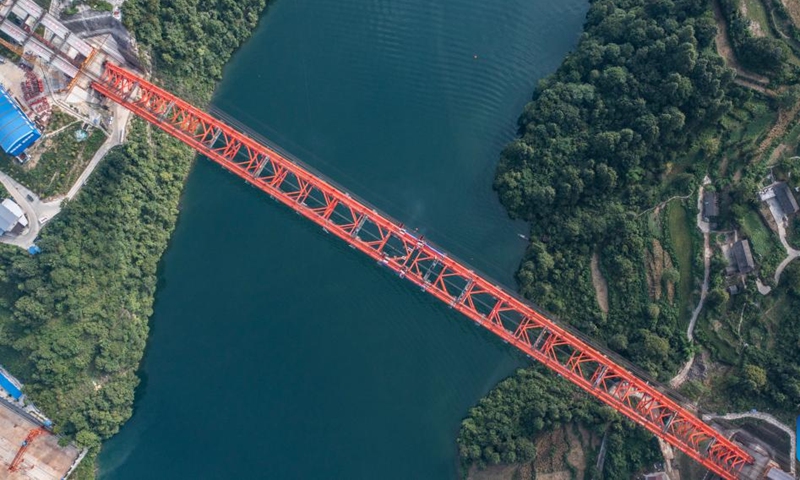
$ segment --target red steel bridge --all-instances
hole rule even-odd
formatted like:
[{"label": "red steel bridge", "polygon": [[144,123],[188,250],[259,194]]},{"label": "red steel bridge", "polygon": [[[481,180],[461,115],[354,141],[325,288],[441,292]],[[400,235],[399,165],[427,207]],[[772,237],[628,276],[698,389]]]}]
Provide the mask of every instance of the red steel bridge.
[{"label": "red steel bridge", "polygon": [[642,379],[502,287],[498,286],[390,218],[271,148],[125,69],[107,62],[101,77],[92,83],[96,91],[170,134],[347,243],[463,314],[603,402],[691,457],[715,474],[725,479],[754,478],[754,459],[747,449],[731,440],[654,386]]}]

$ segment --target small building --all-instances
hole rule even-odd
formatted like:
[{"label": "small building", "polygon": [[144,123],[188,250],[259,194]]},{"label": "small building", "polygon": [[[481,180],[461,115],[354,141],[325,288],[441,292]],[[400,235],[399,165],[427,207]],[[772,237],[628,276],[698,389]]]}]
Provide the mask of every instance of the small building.
[{"label": "small building", "polygon": [[768,480],[794,480],[795,476],[781,470],[780,468],[774,466],[766,473],[768,474],[764,477]]},{"label": "small building", "polygon": [[4,199],[0,205],[0,236],[8,232],[19,234],[28,224],[28,220],[25,216],[21,208],[12,199]]},{"label": "small building", "polygon": [[710,222],[713,219],[719,215],[718,198],[717,193],[712,191],[704,191],[703,195],[702,210],[702,214],[703,218],[706,222]]},{"label": "small building", "polygon": [[21,385],[17,380],[6,371],[0,367],[0,391],[1,391],[12,398],[16,401],[20,400],[22,396]]},{"label": "small building", "polygon": [[756,268],[753,260],[752,253],[750,248],[749,241],[745,239],[739,241],[734,244],[732,249],[734,258],[738,272],[742,274],[746,274],[751,272]]},{"label": "small building", "polygon": [[0,146],[7,154],[15,157],[20,155],[37,140],[41,137],[41,133],[4,88],[0,85]]},{"label": "small building", "polygon": [[644,476],[645,480],[670,480],[666,473],[664,472],[657,472],[653,473],[647,474]]},{"label": "small building", "polygon": [[787,217],[797,212],[800,208],[791,190],[786,183],[781,182],[774,185],[775,196],[778,203],[783,211],[783,214]]}]

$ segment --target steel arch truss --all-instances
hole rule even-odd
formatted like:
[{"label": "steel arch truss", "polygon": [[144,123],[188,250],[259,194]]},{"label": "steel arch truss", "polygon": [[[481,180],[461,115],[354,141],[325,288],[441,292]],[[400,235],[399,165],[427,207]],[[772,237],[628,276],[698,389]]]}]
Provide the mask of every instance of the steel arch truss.
[{"label": "steel arch truss", "polygon": [[737,478],[743,466],[754,461],[748,453],[647,382],[642,380],[504,289],[497,286],[393,220],[299,165],[208,114],[118,66],[107,64],[101,79],[93,84],[97,91],[172,135],[320,226],[479,324],[690,456],[725,479]]}]

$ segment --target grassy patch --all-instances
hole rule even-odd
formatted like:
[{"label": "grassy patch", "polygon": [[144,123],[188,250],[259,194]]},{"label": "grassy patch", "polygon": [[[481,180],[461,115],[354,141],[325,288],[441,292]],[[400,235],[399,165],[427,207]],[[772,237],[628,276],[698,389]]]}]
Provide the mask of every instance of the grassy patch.
[{"label": "grassy patch", "polygon": [[800,138],[800,123],[796,123],[787,133],[783,141],[786,144],[790,147],[789,151],[793,153],[797,148],[798,141]]},{"label": "grassy patch", "polygon": [[758,101],[753,101],[749,107],[749,117],[745,123],[745,127],[741,132],[740,140],[743,141],[753,142],[757,141],[760,136],[765,135],[771,126],[777,122],[777,111],[769,108],[766,102]]},{"label": "grassy patch", "polygon": [[[734,365],[738,363],[740,357],[736,346],[738,342],[728,327],[723,323],[712,319],[706,314],[704,314],[705,318],[698,324],[696,331],[697,336],[702,338],[702,343],[704,347],[709,349],[717,360],[730,365]],[[739,312],[729,311],[728,314],[738,318]]]},{"label": "grassy patch", "polygon": [[691,219],[681,202],[675,200],[669,204],[667,215],[667,226],[677,262],[677,267],[680,273],[680,277],[677,292],[680,319],[687,319],[690,314],[690,307],[689,302],[693,288],[692,249],[692,241],[689,228],[692,228]]},{"label": "grassy patch", "polygon": [[654,209],[645,215],[647,230],[649,235],[655,238],[661,239],[661,232],[662,228],[660,215]]},{"label": "grassy patch", "polygon": [[61,128],[73,123],[80,121],[64,112],[54,107],[51,118],[47,126],[46,133],[54,132]]},{"label": "grassy patch", "polygon": [[47,151],[43,153],[35,166],[31,168],[21,165],[14,159],[5,155],[0,156],[0,168],[42,197],[46,198],[66,193],[79,176],[106,138],[103,132],[95,129],[85,141],[78,142],[75,137],[78,126],[65,130],[54,137],[44,140]]},{"label": "grassy patch", "polygon": [[752,210],[748,210],[746,214],[741,219],[741,225],[743,232],[749,239],[754,253],[759,259],[764,259],[770,256],[774,251],[774,243],[773,234],[764,223],[758,213]]},{"label": "grassy patch", "polygon": [[747,15],[748,19],[757,23],[761,31],[764,35],[772,37],[773,36],[770,28],[766,10],[760,0],[744,0],[747,10]]}]

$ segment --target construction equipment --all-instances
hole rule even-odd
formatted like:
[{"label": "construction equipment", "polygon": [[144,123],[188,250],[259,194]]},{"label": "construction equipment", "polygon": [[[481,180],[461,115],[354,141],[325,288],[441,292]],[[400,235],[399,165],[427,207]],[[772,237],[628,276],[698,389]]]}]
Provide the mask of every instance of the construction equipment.
[{"label": "construction equipment", "polygon": [[38,427],[38,428],[31,430],[23,442],[21,446],[10,465],[8,469],[10,472],[14,472],[18,471],[22,464],[23,458],[25,453],[35,439],[48,432],[44,427]]}]

